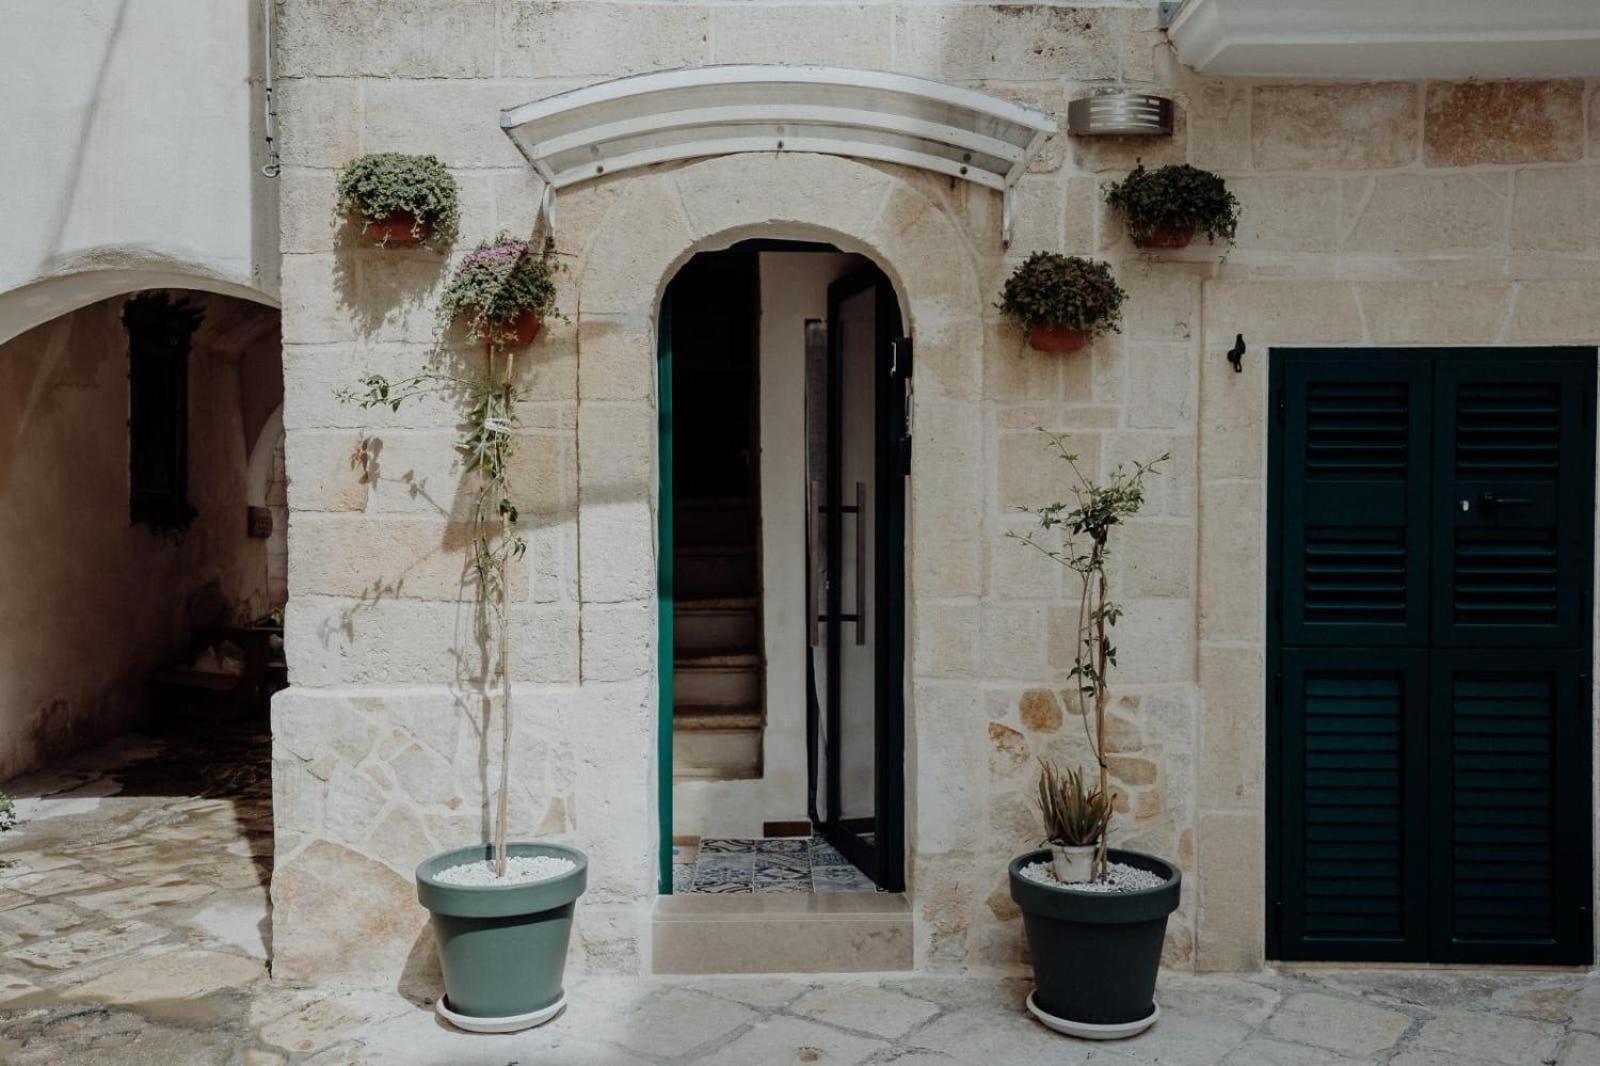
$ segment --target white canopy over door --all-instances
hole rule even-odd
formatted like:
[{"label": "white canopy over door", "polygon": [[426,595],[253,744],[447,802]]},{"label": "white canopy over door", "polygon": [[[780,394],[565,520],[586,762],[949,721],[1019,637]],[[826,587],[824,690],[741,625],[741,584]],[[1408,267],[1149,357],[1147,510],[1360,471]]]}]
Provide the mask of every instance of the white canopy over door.
[{"label": "white canopy over door", "polygon": [[741,152],[808,152],[872,159],[921,168],[993,188],[1004,195],[1004,239],[1009,243],[1013,189],[1057,121],[1050,114],[966,88],[891,72],[814,66],[720,65],[649,73],[607,81],[503,110],[500,125],[546,183],[545,212],[552,221],[555,191],[597,177],[657,163]]}]

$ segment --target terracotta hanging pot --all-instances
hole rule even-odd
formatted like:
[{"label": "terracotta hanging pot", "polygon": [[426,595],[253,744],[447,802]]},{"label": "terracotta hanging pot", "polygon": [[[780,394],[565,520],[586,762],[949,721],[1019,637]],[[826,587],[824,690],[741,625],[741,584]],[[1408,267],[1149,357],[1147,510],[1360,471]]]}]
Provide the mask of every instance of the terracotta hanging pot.
[{"label": "terracotta hanging pot", "polygon": [[418,227],[414,214],[407,212],[398,212],[381,219],[368,221],[365,228],[366,236],[375,243],[384,246],[403,246],[419,244],[427,235],[427,227]]},{"label": "terracotta hanging pot", "polygon": [[1149,249],[1180,249],[1188,246],[1194,238],[1196,227],[1193,223],[1185,225],[1174,225],[1168,224],[1160,225],[1142,239],[1136,238],[1134,242],[1137,247]]},{"label": "terracotta hanging pot", "polygon": [[542,316],[537,312],[528,310],[521,312],[497,328],[505,345],[515,347],[522,347],[532,343],[542,327]]},{"label": "terracotta hanging pot", "polygon": [[1077,351],[1082,349],[1088,344],[1089,334],[1085,331],[1053,323],[1037,323],[1029,329],[1029,344],[1035,350],[1045,352],[1064,353]]}]

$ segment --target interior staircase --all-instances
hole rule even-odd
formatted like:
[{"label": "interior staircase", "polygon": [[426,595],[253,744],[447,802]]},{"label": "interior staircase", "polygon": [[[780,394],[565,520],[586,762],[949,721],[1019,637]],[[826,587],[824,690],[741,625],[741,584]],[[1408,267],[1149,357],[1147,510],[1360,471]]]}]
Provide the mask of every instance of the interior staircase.
[{"label": "interior staircase", "polygon": [[762,766],[763,680],[756,522],[753,501],[746,496],[677,500],[674,521],[674,780],[728,780],[760,777]]}]

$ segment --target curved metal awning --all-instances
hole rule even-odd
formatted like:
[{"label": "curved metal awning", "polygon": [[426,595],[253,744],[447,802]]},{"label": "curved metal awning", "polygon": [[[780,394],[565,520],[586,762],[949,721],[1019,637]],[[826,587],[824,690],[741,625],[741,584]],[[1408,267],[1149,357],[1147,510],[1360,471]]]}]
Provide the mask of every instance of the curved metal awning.
[{"label": "curved metal awning", "polygon": [[1056,120],[1048,113],[968,89],[897,73],[846,68],[772,65],[722,65],[650,73],[603,82],[504,110],[500,125],[546,183],[546,211],[552,211],[552,192],[586,180],[656,163],[740,152],[807,152],[866,158],[917,167],[983,185],[1004,193],[1004,237],[1009,244],[1012,190],[1046,137],[1057,130]]}]

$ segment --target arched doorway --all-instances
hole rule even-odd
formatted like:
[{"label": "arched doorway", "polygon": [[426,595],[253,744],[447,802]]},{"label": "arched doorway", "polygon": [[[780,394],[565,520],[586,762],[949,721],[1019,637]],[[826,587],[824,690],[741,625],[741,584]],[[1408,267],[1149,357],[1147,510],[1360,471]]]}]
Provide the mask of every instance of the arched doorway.
[{"label": "arched doorway", "polygon": [[[224,982],[254,981],[269,953],[268,890],[274,853],[267,700],[286,679],[281,627],[286,588],[283,571],[282,368],[278,310],[258,303],[193,289],[164,289],[103,298],[31,329],[0,346],[0,558],[6,577],[0,604],[0,789],[14,794],[21,825],[6,866],[40,895],[89,888],[73,921],[93,935],[112,935],[138,913],[141,942],[226,944]],[[255,453],[259,486],[248,477]]]},{"label": "arched doorway", "polygon": [[912,369],[901,309],[887,275],[867,257],[825,244],[768,238],[696,254],[676,272],[663,298],[658,375],[661,414],[661,700],[671,711],[670,796],[673,864],[662,891],[735,894],[900,890],[904,887],[903,748],[905,477],[909,471],[905,415]]}]

